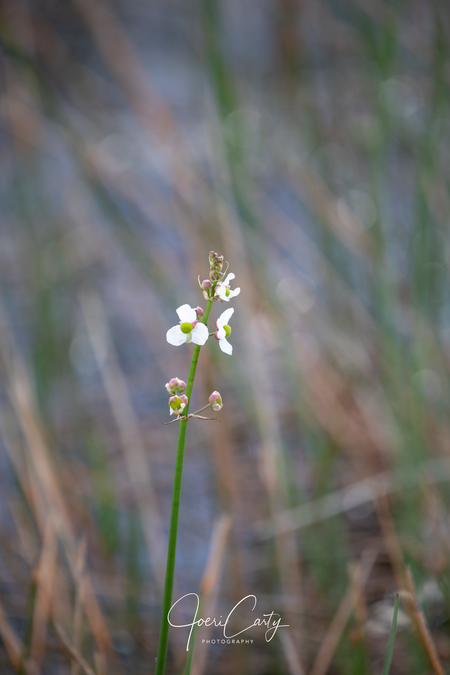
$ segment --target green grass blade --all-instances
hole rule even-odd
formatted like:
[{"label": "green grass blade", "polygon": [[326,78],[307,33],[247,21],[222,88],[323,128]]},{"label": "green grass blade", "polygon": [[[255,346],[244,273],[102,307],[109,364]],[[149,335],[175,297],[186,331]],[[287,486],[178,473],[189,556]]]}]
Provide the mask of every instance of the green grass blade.
[{"label": "green grass blade", "polygon": [[397,624],[397,619],[399,600],[399,596],[397,593],[396,595],[393,616],[390,633],[387,652],[383,670],[382,675],[389,675],[389,672],[393,654]]}]

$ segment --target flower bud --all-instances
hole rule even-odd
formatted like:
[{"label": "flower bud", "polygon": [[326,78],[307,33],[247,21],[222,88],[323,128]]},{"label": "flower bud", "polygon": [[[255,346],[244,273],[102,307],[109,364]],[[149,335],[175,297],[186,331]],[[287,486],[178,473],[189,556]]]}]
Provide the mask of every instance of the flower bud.
[{"label": "flower bud", "polygon": [[182,415],[184,409],[188,403],[188,398],[184,395],[180,396],[171,396],[169,399],[170,414]]},{"label": "flower bud", "polygon": [[219,280],[222,276],[222,270],[224,261],[224,257],[219,255],[212,251],[209,253],[210,275],[210,280],[213,282]]},{"label": "flower bud", "polygon": [[210,267],[219,267],[219,272],[222,268],[224,258],[223,256],[219,256],[216,252],[210,251],[209,256],[209,261]]},{"label": "flower bud", "polygon": [[203,309],[199,306],[198,305],[195,309],[197,315],[197,319],[199,320],[203,317],[204,313]]},{"label": "flower bud", "polygon": [[206,290],[210,288],[211,286],[212,285],[210,280],[206,279],[201,282],[200,286],[202,290]]},{"label": "flower bud", "polygon": [[173,395],[178,394],[183,394],[186,389],[186,383],[182,380],[176,377],[170,379],[168,383],[167,382],[165,386],[169,394]]},{"label": "flower bud", "polygon": [[223,407],[222,397],[218,391],[214,391],[209,397],[209,401],[212,406],[213,410],[218,411],[222,409]]}]

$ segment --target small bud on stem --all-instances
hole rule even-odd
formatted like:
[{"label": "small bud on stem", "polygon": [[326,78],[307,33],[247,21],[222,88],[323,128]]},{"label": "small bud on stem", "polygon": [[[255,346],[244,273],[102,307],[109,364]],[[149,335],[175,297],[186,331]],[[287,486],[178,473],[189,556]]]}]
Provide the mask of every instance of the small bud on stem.
[{"label": "small bud on stem", "polygon": [[182,380],[176,377],[170,379],[168,383],[167,382],[165,386],[167,390],[170,395],[183,394],[186,389],[186,383]]},{"label": "small bud on stem", "polygon": [[212,406],[213,410],[218,411],[222,409],[223,407],[222,397],[218,391],[214,391],[209,397],[209,401]]}]

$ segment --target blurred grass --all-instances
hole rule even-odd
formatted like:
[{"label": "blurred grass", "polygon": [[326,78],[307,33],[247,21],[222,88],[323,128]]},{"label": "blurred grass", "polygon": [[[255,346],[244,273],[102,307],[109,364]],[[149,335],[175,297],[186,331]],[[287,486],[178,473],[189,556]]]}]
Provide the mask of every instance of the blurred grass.
[{"label": "blurred grass", "polygon": [[[84,657],[98,675],[106,659],[108,672],[148,672],[155,657],[160,606],[161,553],[167,534],[175,443],[173,428],[161,426],[167,416],[164,382],[187,374],[188,349],[173,350],[163,339],[179,303],[201,304],[196,278],[206,276],[208,250],[223,252],[243,292],[234,302],[232,360],[212,348],[203,355],[195,395],[200,403],[217,387],[225,400],[221,426],[191,425],[187,449],[175,598],[201,588],[213,563],[216,594],[206,598],[218,615],[249,593],[256,593],[259,607],[279,611],[290,627],[283,636],[236,651],[197,645],[189,672],[284,673],[381,673],[392,619],[392,593],[405,590],[405,564],[413,570],[419,605],[424,608],[430,643],[401,609],[391,673],[447,672],[450,668],[449,515],[449,323],[450,206],[449,11],[445,3],[344,0],[240,4],[206,0],[181,8],[177,3],[4,2],[0,8],[2,175],[0,185],[0,343],[2,379],[0,537],[0,599],[9,624],[0,623],[0,633],[10,657],[17,649],[10,627],[27,650],[26,672],[76,672]],[[63,629],[32,634],[33,616],[45,616],[47,586],[36,587],[35,608],[26,599],[40,561],[46,560],[45,527],[53,528],[58,546],[50,622]],[[172,635],[170,673],[183,672],[185,635],[181,629]],[[77,540],[86,537],[86,593],[76,572]],[[363,583],[349,564],[363,566],[367,550],[374,551],[374,565]],[[231,516],[230,537],[218,538],[214,520]],[[385,502],[383,483],[361,483],[365,478],[387,475],[394,483]],[[299,508],[329,504],[304,525]],[[9,656],[1,651],[1,672],[8,672]],[[43,665],[29,661],[31,643]],[[432,460],[442,458],[442,475],[437,475]],[[78,601],[81,608],[81,630],[75,630]]]}]

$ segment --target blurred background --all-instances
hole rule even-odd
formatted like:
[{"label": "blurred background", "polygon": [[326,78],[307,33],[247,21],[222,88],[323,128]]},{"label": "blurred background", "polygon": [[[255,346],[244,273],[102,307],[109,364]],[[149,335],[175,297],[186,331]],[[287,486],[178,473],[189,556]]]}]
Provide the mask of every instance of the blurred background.
[{"label": "blurred background", "polygon": [[[165,383],[172,377],[187,378],[192,346],[170,347],[164,337],[180,304],[205,305],[196,281],[209,277],[208,251],[225,255],[242,293],[232,301],[232,358],[222,353],[213,339],[201,352],[192,405],[200,409],[215,388],[223,394],[221,423],[192,420],[188,426],[174,600],[189,592],[202,594],[202,616],[224,616],[246,594],[258,596],[257,616],[276,610],[287,625],[269,642],[254,628],[250,645],[206,644],[222,634],[201,628],[191,662],[186,663],[187,628],[171,631],[168,673],[267,675],[377,674],[382,672],[396,591],[401,598],[392,674],[450,673],[450,387],[449,181],[450,177],[450,8],[447,3],[391,0],[200,0],[184,3],[173,0],[2,0],[0,6],[0,637],[0,673],[52,674],[153,674],[158,641],[177,431],[169,422]],[[178,623],[192,621],[192,608],[179,608]],[[226,307],[213,304],[212,320]]]}]

